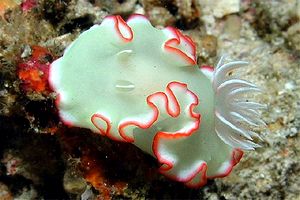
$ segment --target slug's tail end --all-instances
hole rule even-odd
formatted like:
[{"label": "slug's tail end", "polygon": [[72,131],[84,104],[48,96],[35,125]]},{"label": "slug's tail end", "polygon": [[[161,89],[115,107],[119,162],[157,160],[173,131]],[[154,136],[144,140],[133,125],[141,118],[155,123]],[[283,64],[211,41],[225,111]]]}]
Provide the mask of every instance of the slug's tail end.
[{"label": "slug's tail end", "polygon": [[231,76],[230,73],[234,70],[249,64],[243,61],[237,61],[229,62],[224,64],[224,56],[219,62],[213,74],[213,87],[215,94],[215,130],[217,134],[224,142],[233,147],[248,150],[252,150],[260,146],[253,141],[254,138],[262,139],[256,132],[252,131],[253,127],[266,126],[260,115],[260,110],[266,108],[266,105],[261,104],[247,99],[246,95],[250,93],[261,92],[263,91],[255,85],[247,81]]}]

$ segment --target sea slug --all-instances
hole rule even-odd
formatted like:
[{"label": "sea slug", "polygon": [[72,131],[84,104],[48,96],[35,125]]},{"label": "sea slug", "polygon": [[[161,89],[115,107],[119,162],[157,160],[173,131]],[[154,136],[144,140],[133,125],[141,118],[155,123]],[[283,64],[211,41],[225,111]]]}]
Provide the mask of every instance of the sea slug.
[{"label": "sea slug", "polygon": [[132,15],[126,22],[119,16],[110,16],[105,18],[101,25],[95,25],[83,33],[65,50],[64,55],[51,64],[49,77],[50,83],[58,95],[57,100],[57,105],[61,119],[65,124],[86,128],[114,140],[132,143],[144,151],[156,158],[161,165],[159,171],[166,176],[174,180],[182,182],[187,186],[196,188],[204,185],[208,179],[227,176],[242,157],[243,151],[254,149],[259,146],[252,139],[259,137],[257,133],[251,131],[251,127],[264,124],[260,117],[258,110],[265,106],[248,100],[242,94],[261,91],[254,84],[229,75],[232,70],[246,65],[246,62],[239,61],[226,63],[221,59],[215,69],[210,67],[198,67],[196,60],[196,46],[192,40],[175,28],[169,27],[160,30],[152,26],[147,18],[141,15]]}]

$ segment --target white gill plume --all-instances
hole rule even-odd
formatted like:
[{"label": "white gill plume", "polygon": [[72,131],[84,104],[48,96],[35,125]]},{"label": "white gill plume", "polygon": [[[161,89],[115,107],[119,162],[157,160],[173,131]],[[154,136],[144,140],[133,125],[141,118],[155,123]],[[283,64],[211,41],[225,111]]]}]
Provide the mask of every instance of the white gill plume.
[{"label": "white gill plume", "polygon": [[265,109],[266,106],[257,102],[249,101],[245,98],[245,95],[254,92],[261,92],[261,90],[255,85],[249,82],[229,75],[231,71],[249,64],[243,61],[237,61],[226,63],[224,65],[224,57],[222,57],[219,62],[213,74],[213,86],[215,93],[215,99],[216,103],[215,112],[215,130],[217,134],[224,142],[233,147],[248,150],[252,150],[260,146],[253,141],[253,137],[261,139],[258,134],[251,130],[254,127],[265,126],[265,122],[260,119],[260,109]]}]

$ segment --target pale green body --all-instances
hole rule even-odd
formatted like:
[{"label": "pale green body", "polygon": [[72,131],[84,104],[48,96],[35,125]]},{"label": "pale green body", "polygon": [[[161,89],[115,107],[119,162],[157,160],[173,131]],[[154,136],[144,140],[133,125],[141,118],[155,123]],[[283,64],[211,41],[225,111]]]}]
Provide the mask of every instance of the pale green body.
[{"label": "pale green body", "polygon": [[[61,116],[64,120],[71,121],[73,125],[90,129],[96,132],[100,131],[91,123],[91,116],[96,113],[101,113],[110,117],[112,124],[112,129],[118,138],[122,139],[118,134],[117,129],[119,122],[129,117],[136,118],[148,114],[151,110],[146,101],[147,96],[159,92],[164,92],[168,83],[176,81],[187,84],[187,88],[198,96],[199,104],[193,111],[201,114],[200,128],[188,137],[177,140],[166,141],[161,148],[165,157],[175,161],[172,169],[164,173],[168,175],[174,175],[182,181],[192,185],[199,181],[197,176],[190,180],[184,179],[204,162],[208,165],[207,176],[214,176],[222,174],[229,167],[232,156],[233,148],[223,142],[215,133],[214,116],[214,93],[211,82],[201,71],[198,66],[189,66],[177,55],[163,50],[163,44],[169,38],[162,31],[152,27],[148,21],[133,21],[128,23],[134,34],[133,41],[126,43],[118,39],[111,26],[107,24],[97,25],[80,35],[66,51],[63,57],[52,63],[50,81],[61,97],[59,108]],[[147,129],[134,128],[132,133],[135,140],[134,144],[148,153],[154,156],[152,149],[153,138],[158,130],[171,132],[183,126],[185,121],[160,113],[161,115],[151,128]]]}]

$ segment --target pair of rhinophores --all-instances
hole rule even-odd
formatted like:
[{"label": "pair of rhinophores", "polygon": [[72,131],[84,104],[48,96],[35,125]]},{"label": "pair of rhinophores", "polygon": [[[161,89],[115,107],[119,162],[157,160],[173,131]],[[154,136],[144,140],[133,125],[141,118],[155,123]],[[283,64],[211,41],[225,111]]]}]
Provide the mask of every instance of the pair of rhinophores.
[{"label": "pair of rhinophores", "polygon": [[252,139],[261,137],[256,133],[252,131],[252,127],[264,125],[258,111],[266,106],[252,101],[248,101],[244,94],[261,91],[255,85],[245,80],[229,75],[233,70],[245,66],[247,62],[239,61],[225,63],[223,57],[215,68],[197,66],[195,44],[190,38],[174,28],[157,29],[152,26],[147,18],[141,15],[133,15],[126,22],[119,16],[107,16],[100,25],[96,25],[81,34],[65,51],[63,56],[51,64],[50,73],[50,83],[57,94],[57,105],[61,119],[64,123],[74,126],[86,128],[117,141],[129,142],[156,158],[161,165],[159,171],[171,179],[182,182],[189,187],[199,187],[204,185],[208,179],[227,176],[242,157],[244,150],[252,150],[259,146]]}]

